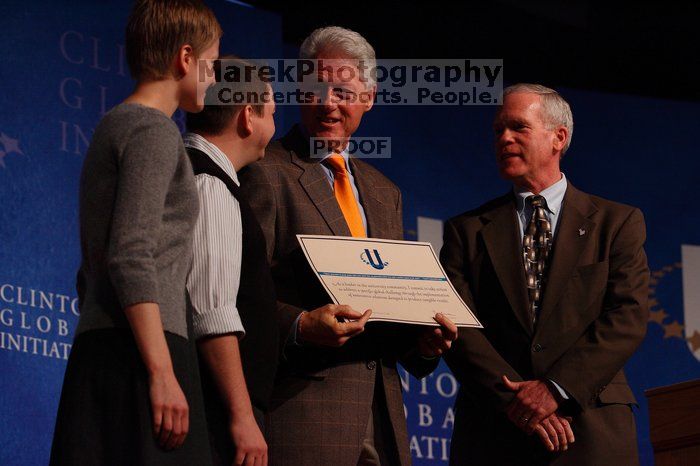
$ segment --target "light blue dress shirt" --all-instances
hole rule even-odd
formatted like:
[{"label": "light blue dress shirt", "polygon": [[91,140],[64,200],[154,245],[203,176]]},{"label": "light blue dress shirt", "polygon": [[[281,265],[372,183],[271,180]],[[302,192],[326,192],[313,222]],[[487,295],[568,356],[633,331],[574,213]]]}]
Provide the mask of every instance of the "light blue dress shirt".
[{"label": "light blue dress shirt", "polygon": [[[565,193],[568,185],[565,175],[562,172],[560,180],[539,193],[546,201],[547,206],[546,213],[552,227],[552,239],[554,237],[560,217],[561,209]],[[516,199],[516,205],[520,234],[521,246],[524,233],[524,228],[529,223],[533,213],[530,205],[525,202],[528,197],[534,195],[534,193],[518,188],[514,188]],[[554,381],[549,379],[564,399],[568,400],[569,397],[565,390]]]},{"label": "light blue dress shirt", "polygon": [[[552,227],[552,238],[554,238],[560,216],[561,208],[568,184],[565,176],[562,172],[560,180],[538,194],[546,199],[547,208],[546,213]],[[533,196],[533,193],[519,188],[514,188],[516,199],[516,205],[519,223],[521,244],[524,233],[524,229],[529,223],[532,216],[532,208],[525,201],[529,196]]]},{"label": "light blue dress shirt", "polygon": [[[349,161],[349,155],[346,149],[340,154],[345,161],[346,169],[348,173],[348,177],[362,220],[365,231],[367,234],[367,222],[364,210],[359,198],[359,193],[355,183],[354,176],[353,176]],[[326,174],[332,189],[334,189],[334,171],[323,162],[332,154],[330,152],[321,162],[321,166]]]}]

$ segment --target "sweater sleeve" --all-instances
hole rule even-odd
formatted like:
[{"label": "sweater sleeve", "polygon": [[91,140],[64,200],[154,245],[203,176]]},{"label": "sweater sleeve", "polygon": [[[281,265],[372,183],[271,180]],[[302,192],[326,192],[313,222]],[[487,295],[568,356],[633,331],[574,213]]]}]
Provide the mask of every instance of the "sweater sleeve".
[{"label": "sweater sleeve", "polygon": [[145,302],[159,303],[159,294],[155,260],[155,254],[164,212],[164,208],[169,186],[175,174],[182,142],[175,126],[168,121],[145,120],[135,126],[116,151],[117,182],[115,200],[112,214],[107,261],[110,278],[122,308]]}]

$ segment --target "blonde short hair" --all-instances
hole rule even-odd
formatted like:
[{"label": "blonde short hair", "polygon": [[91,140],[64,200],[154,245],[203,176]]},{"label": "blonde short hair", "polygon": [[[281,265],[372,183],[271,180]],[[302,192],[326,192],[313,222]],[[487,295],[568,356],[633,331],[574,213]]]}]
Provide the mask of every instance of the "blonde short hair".
[{"label": "blonde short hair", "polygon": [[196,57],[223,35],[221,27],[213,13],[205,4],[198,0],[136,0],[128,20],[125,43],[126,57],[132,77],[137,80],[157,80],[168,76],[173,61],[181,47],[186,44],[192,45]]}]

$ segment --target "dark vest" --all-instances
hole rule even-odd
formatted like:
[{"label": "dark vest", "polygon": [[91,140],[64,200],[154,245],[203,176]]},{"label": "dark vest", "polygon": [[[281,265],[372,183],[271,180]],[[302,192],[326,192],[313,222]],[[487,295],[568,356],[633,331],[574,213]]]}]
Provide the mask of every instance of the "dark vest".
[{"label": "dark vest", "polygon": [[[267,409],[277,367],[278,355],[278,328],[276,320],[276,302],[274,285],[267,258],[265,237],[259,224],[243,193],[233,180],[205,152],[192,148],[186,148],[195,174],[207,174],[215,177],[223,182],[240,205],[242,225],[242,255],[240,283],[236,303],[246,334],[244,338],[239,342],[244,374],[252,405],[264,411]],[[208,385],[212,382],[209,378],[206,367],[202,367],[202,372],[204,385]]]}]

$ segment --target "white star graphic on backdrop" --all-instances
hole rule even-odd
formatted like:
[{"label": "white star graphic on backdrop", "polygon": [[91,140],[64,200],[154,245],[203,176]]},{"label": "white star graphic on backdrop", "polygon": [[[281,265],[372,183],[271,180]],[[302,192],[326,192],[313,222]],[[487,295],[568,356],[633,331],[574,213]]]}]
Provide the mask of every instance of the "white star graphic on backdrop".
[{"label": "white star graphic on backdrop", "polygon": [[11,138],[4,133],[0,133],[0,143],[3,147],[0,151],[0,167],[5,168],[4,158],[9,154],[16,153],[24,155],[22,151],[19,147],[19,140]]}]

